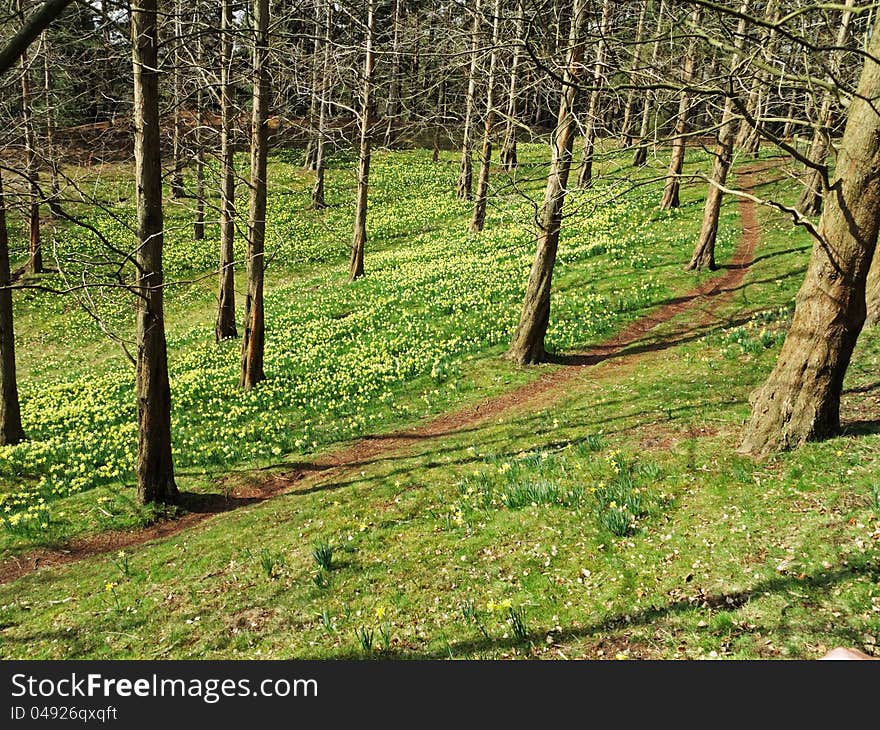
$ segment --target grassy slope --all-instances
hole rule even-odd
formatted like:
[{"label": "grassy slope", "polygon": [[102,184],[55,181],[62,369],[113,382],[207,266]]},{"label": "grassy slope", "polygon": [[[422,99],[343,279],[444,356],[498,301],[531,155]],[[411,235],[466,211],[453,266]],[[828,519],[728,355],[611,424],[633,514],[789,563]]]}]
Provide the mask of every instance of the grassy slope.
[{"label": "grassy slope", "polygon": [[[524,656],[811,657],[838,643],[873,651],[880,628],[878,541],[880,512],[875,480],[880,443],[874,392],[880,355],[880,334],[863,336],[848,377],[843,412],[858,420],[843,437],[757,464],[736,454],[737,433],[748,412],[748,395],[771,368],[810,242],[768,211],[760,212],[764,233],[758,259],[740,292],[696,333],[692,314],[670,322],[654,335],[658,347],[637,358],[615,358],[570,383],[563,403],[424,443],[328,482],[217,518],[187,534],[119,556],[104,557],[32,575],[0,589],[1,650],[4,657],[360,657],[372,634],[372,654],[396,656],[471,657]],[[638,514],[633,533],[620,537],[609,531],[611,512],[625,504]],[[317,541],[334,546],[331,570],[320,571],[311,553]],[[694,205],[672,224],[693,226],[700,209]],[[736,218],[729,202],[727,224]]]}]

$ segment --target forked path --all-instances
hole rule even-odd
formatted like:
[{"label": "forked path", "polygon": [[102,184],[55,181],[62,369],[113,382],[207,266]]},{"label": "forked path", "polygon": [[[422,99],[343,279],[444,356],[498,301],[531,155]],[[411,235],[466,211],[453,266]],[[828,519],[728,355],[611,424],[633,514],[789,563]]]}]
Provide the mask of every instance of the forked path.
[{"label": "forked path", "polygon": [[[567,394],[566,384],[582,375],[584,370],[614,357],[624,356],[629,362],[650,348],[639,348],[647,333],[683,313],[696,310],[702,312],[696,322],[701,325],[720,304],[727,300],[740,285],[751,263],[760,234],[755,202],[741,197],[738,202],[742,228],[739,245],[724,273],[706,280],[688,293],[675,298],[631,323],[612,338],[572,358],[569,365],[549,370],[536,380],[487,401],[442,415],[422,425],[384,435],[364,438],[349,446],[318,458],[313,462],[267,478],[255,487],[241,487],[228,496],[211,496],[180,518],[162,521],[143,529],[131,531],[111,531],[72,540],[62,548],[36,550],[0,563],[0,584],[8,583],[43,567],[57,566],[174,536],[215,515],[353,472],[365,462],[403,450],[415,443],[442,437],[521,410],[532,410],[549,405]],[[743,171],[739,174],[742,189],[751,189],[757,168]]]}]

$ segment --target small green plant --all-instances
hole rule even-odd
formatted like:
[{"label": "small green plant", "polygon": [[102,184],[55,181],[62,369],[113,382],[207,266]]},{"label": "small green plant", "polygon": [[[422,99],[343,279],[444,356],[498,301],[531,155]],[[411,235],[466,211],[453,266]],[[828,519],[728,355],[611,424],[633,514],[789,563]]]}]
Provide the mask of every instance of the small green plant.
[{"label": "small green plant", "polygon": [[623,537],[629,535],[633,531],[635,522],[634,517],[624,508],[619,507],[615,505],[603,510],[598,517],[600,525],[616,536]]},{"label": "small green plant", "polygon": [[129,554],[124,550],[119,550],[112,560],[125,578],[130,577],[131,573],[130,558]]},{"label": "small green plant", "polygon": [[312,553],[313,558],[320,569],[324,571],[330,571],[332,568],[333,554],[333,550],[332,546],[325,542],[319,540],[314,546]]},{"label": "small green plant", "polygon": [[880,484],[876,483],[872,483],[871,488],[871,501],[870,505],[875,511],[880,511]]},{"label": "small green plant", "polygon": [[330,587],[330,580],[327,574],[324,570],[320,570],[312,576],[312,580],[315,586],[321,589],[325,589]]},{"label": "small green plant", "polygon": [[361,650],[366,654],[372,653],[374,638],[374,633],[373,629],[362,626],[356,628],[355,633],[361,647]]},{"label": "small green plant", "polygon": [[516,607],[510,606],[508,609],[508,621],[514,636],[518,641],[523,642],[529,638],[529,634],[526,621],[525,609],[522,607]]},{"label": "small green plant", "polygon": [[565,488],[556,483],[543,480],[537,481],[523,481],[507,485],[501,492],[501,499],[506,506],[511,509],[519,509],[533,505],[556,504],[569,507],[578,507],[584,494],[582,487]]},{"label": "small green plant", "polygon": [[320,617],[323,628],[329,633],[334,633],[334,629],[331,616],[329,610],[325,608],[323,609]]},{"label": "small green plant", "polygon": [[383,622],[379,628],[380,638],[383,650],[387,651],[389,650],[392,638],[391,625],[389,622]]},{"label": "small green plant", "polygon": [[280,576],[283,566],[283,556],[279,554],[271,552],[264,548],[259,555],[259,563],[267,578],[271,580],[275,580]]}]

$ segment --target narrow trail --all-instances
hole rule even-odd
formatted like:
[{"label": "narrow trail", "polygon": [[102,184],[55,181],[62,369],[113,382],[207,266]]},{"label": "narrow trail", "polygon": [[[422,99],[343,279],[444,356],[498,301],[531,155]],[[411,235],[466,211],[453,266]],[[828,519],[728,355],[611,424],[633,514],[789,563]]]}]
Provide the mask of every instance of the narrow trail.
[{"label": "narrow trail", "polygon": [[[267,478],[257,485],[237,488],[229,495],[189,495],[188,512],[179,518],[163,521],[135,531],[111,531],[74,539],[63,547],[38,549],[0,562],[0,584],[10,583],[41,568],[58,566],[174,536],[214,516],[335,478],[356,470],[366,462],[404,450],[411,445],[453,434],[465,428],[479,425],[522,410],[537,410],[565,397],[568,392],[566,384],[583,375],[584,370],[613,359],[616,364],[628,363],[658,347],[643,341],[652,330],[686,312],[700,310],[697,326],[706,324],[720,305],[729,299],[741,284],[750,265],[761,234],[755,202],[741,197],[738,202],[742,229],[739,244],[723,274],[708,279],[687,293],[674,298],[628,325],[614,337],[577,355],[559,359],[563,365],[550,370],[534,381],[489,400],[442,415],[422,425],[385,435],[365,437],[351,445]],[[747,191],[755,185],[754,175],[764,168],[758,167],[738,172],[740,186]]]}]

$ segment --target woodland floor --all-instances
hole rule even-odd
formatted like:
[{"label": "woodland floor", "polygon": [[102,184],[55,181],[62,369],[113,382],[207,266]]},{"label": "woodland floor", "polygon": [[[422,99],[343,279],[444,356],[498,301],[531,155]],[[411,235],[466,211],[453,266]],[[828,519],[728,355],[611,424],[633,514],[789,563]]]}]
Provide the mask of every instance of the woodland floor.
[{"label": "woodland floor", "polygon": [[[588,348],[569,350],[522,383],[456,407],[411,426],[371,436],[278,466],[230,471],[213,492],[189,492],[184,515],[136,529],[88,531],[57,544],[14,546],[0,568],[0,652],[4,656],[168,658],[225,657],[545,657],[550,658],[815,657],[837,643],[880,654],[880,498],[876,477],[880,455],[880,401],[876,379],[880,339],[873,331],[862,338],[848,378],[843,411],[849,421],[842,437],[758,463],[736,454],[738,430],[748,411],[748,395],[773,364],[810,243],[769,212],[744,197],[733,203],[742,234],[717,271],[620,326],[615,334]],[[739,169],[740,188],[785,191],[767,161]],[[701,211],[697,198],[686,214],[695,220]]]}]

